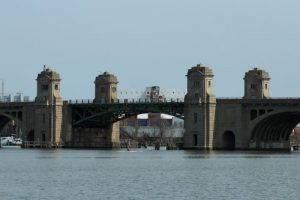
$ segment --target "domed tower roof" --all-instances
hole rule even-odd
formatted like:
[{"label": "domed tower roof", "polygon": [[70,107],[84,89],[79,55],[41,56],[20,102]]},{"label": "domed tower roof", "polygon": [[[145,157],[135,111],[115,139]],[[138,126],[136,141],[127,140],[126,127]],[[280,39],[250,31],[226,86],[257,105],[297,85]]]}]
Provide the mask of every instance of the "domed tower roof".
[{"label": "domed tower roof", "polygon": [[261,99],[270,98],[270,77],[268,72],[264,70],[258,68],[254,68],[245,73],[244,82],[244,98],[247,99]]},{"label": "domed tower roof", "polygon": [[110,103],[117,102],[118,97],[117,88],[118,81],[116,76],[107,72],[104,72],[104,73],[96,77],[95,82],[95,95],[94,102],[103,103]]},{"label": "domed tower roof", "polygon": [[58,81],[62,80],[60,78],[60,75],[56,72],[49,68],[46,68],[44,65],[44,70],[40,73],[38,75],[37,80],[44,79]]},{"label": "domed tower roof", "polygon": [[197,72],[195,73],[200,73],[207,76],[213,76],[213,72],[212,69],[211,69],[208,67],[201,64],[197,64],[197,65],[188,70],[188,72],[187,76],[192,75],[190,74]]},{"label": "domed tower roof", "polygon": [[96,82],[99,83],[97,82],[106,83],[118,83],[117,78],[116,76],[107,72],[104,72],[104,73],[96,77],[95,84]]},{"label": "domed tower roof", "polygon": [[248,77],[252,77],[254,76],[260,79],[265,79],[270,80],[270,77],[268,72],[264,70],[260,69],[256,67],[252,69],[245,73],[245,75],[244,79],[246,79]]}]

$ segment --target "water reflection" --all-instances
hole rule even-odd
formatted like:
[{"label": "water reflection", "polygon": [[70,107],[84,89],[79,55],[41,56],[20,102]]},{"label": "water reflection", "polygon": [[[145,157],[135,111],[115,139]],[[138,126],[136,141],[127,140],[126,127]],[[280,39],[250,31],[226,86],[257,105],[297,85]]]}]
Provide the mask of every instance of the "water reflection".
[{"label": "water reflection", "polygon": [[74,200],[97,199],[179,199],[187,199],[192,200],[207,199],[284,199],[287,194],[290,198],[298,199],[299,195],[298,182],[300,178],[300,173],[297,173],[300,165],[300,152],[291,153],[285,152],[215,151],[144,151],[139,150],[125,151],[121,150],[111,151],[58,149],[54,150],[22,149],[2,149],[0,152],[0,199],[70,199]]}]

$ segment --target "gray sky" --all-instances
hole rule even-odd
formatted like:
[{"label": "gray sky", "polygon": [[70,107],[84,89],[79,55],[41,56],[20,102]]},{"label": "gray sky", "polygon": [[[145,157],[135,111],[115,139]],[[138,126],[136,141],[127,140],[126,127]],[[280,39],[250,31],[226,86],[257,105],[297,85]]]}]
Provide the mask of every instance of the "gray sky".
[{"label": "gray sky", "polygon": [[218,97],[239,97],[243,95],[243,77],[245,72],[255,66],[268,70],[271,76],[271,96],[300,96],[299,86],[300,58],[300,0],[158,0],[4,0],[0,0],[0,78],[5,79],[5,86],[6,92],[22,92],[34,98],[36,94],[36,77],[45,64],[60,73],[62,80],[62,94],[64,99],[93,98],[94,94],[94,78],[106,70],[118,76],[120,89],[129,88],[142,88],[153,85],[158,85],[164,88],[186,89],[186,73],[188,69],[198,63],[202,63],[213,68],[215,75],[215,92]]}]

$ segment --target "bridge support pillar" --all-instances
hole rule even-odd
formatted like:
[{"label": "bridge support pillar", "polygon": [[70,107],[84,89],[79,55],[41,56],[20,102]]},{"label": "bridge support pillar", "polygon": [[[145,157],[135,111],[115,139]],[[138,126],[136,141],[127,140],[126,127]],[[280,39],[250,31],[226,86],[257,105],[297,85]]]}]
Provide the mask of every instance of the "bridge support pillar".
[{"label": "bridge support pillar", "polygon": [[209,104],[187,105],[185,109],[185,126],[186,132],[184,136],[184,149],[205,149],[209,150],[214,148],[215,115],[216,105],[211,103]]},{"label": "bridge support pillar", "polygon": [[216,99],[213,92],[213,73],[211,69],[202,65],[198,65],[189,69],[187,76],[188,79],[187,94],[185,98],[185,126],[186,132],[184,136],[184,149],[213,149],[214,145],[215,118],[216,106]]},{"label": "bridge support pillar", "polygon": [[73,128],[72,133],[71,140],[72,141],[68,142],[68,147],[75,148],[90,148],[109,149],[120,148],[119,131],[119,122],[118,122],[107,126],[108,127],[98,128],[93,128],[77,127]]},{"label": "bridge support pillar", "polygon": [[111,148],[120,148],[120,123],[118,122],[114,123],[113,123],[108,131],[109,131],[108,135],[112,137],[109,138],[109,142],[111,143]]},{"label": "bridge support pillar", "polygon": [[26,122],[27,130],[23,137],[24,147],[47,147],[45,148],[54,147],[62,147],[63,116],[63,103],[62,99],[60,95],[60,75],[56,72],[48,68],[44,67],[44,70],[38,74],[37,81],[37,94],[33,108],[27,111]]}]

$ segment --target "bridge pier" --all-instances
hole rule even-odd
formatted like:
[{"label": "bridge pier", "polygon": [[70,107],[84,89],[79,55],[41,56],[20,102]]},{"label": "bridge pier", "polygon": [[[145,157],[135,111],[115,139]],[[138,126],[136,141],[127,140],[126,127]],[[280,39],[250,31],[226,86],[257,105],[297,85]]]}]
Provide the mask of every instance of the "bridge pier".
[{"label": "bridge pier", "polygon": [[214,148],[213,144],[214,144],[215,121],[216,103],[216,99],[214,95],[213,88],[213,73],[211,69],[202,65],[198,65],[189,69],[187,74],[188,84],[188,90],[185,99],[185,112],[184,110],[185,122],[184,120],[186,132],[184,136],[184,149],[207,149],[209,150]]},{"label": "bridge pier", "polygon": [[63,129],[63,103],[62,99],[60,95],[60,83],[61,79],[58,73],[50,69],[45,67],[43,71],[38,74],[37,81],[37,94],[35,102],[23,106],[22,127],[24,132],[22,137],[23,143],[23,147],[49,148],[56,147],[61,147],[63,143],[62,133]]},{"label": "bridge pier", "polygon": [[92,148],[109,149],[120,148],[119,129],[119,122],[111,124],[104,128],[96,128],[80,127],[76,127],[72,129],[72,134],[71,141],[66,143],[66,147],[73,148]]}]

